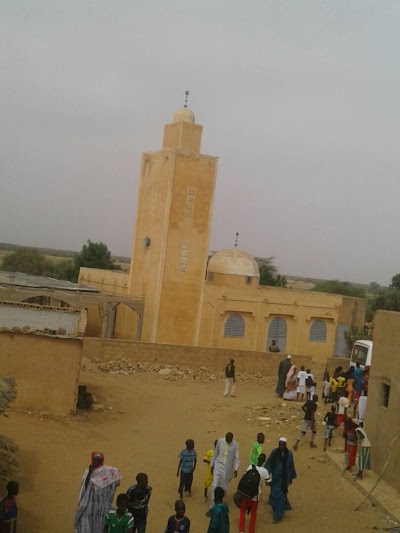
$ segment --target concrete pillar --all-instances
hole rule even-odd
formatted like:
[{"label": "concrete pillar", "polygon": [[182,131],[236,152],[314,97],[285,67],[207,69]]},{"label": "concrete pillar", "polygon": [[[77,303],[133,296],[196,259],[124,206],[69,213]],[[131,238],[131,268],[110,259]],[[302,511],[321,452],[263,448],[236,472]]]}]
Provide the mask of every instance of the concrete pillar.
[{"label": "concrete pillar", "polygon": [[138,313],[138,314],[135,339],[136,341],[140,341],[141,339],[142,330],[143,320],[143,315],[142,313]]}]

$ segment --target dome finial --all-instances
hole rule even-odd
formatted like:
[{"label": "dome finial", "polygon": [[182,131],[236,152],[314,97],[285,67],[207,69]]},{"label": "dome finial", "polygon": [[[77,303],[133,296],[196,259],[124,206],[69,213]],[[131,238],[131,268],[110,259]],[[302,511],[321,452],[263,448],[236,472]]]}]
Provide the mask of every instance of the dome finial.
[{"label": "dome finial", "polygon": [[189,92],[187,89],[185,92],[185,97],[184,108],[187,108],[187,104],[188,100]]},{"label": "dome finial", "polygon": [[239,232],[236,232],[235,237],[235,241],[234,248],[237,248],[238,246],[239,234],[240,236]]}]

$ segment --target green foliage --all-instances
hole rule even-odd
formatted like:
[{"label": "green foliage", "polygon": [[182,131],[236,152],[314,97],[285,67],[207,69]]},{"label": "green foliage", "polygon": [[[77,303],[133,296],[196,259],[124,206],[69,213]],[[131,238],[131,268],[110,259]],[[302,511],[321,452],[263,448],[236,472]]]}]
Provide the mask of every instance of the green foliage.
[{"label": "green foliage", "polygon": [[379,293],[381,289],[381,287],[379,283],[375,282],[371,282],[368,287],[368,293],[375,295]]},{"label": "green foliage", "polygon": [[88,239],[87,243],[82,246],[81,252],[75,255],[74,260],[74,265],[78,270],[81,267],[115,270],[120,268],[112,259],[111,253],[108,248],[107,245],[101,242],[94,242]]},{"label": "green foliage", "polygon": [[35,275],[47,276],[74,282],[78,281],[79,270],[81,266],[83,267],[116,270],[120,267],[112,260],[111,253],[106,244],[99,242],[99,243],[88,240],[87,244],[83,245],[81,252],[76,254],[73,259],[54,263],[38,250],[33,248],[27,248],[17,247],[15,251],[4,257],[1,267],[2,270],[13,272],[20,272]]},{"label": "green foliage", "polygon": [[399,291],[400,289],[400,274],[397,274],[392,277],[390,288],[394,290]]},{"label": "green foliage", "polygon": [[53,277],[57,279],[68,280],[66,281],[77,282],[78,278],[79,270],[77,271],[73,261],[71,260],[66,260],[53,265]]},{"label": "green foliage", "polygon": [[337,280],[332,280],[328,281],[324,281],[317,284],[312,290],[317,292],[321,292],[337,294],[351,297],[364,298],[366,297],[366,292],[364,288],[355,285],[349,282],[344,282]]},{"label": "green foliage", "polygon": [[348,347],[349,351],[351,351],[355,342],[359,340],[366,340],[370,339],[369,335],[365,332],[363,328],[358,328],[354,326],[352,326],[349,330],[344,333],[345,340]]},{"label": "green foliage", "polygon": [[2,270],[13,272],[20,272],[33,275],[44,276],[52,276],[53,272],[53,263],[37,250],[35,249],[19,248],[5,257],[4,258],[1,267]]},{"label": "green foliage", "polygon": [[277,273],[277,269],[273,262],[274,258],[273,257],[263,258],[259,258],[255,258],[257,262],[259,267],[260,277],[260,285],[274,286],[281,287],[287,287],[287,282],[286,277],[282,275]]},{"label": "green foliage", "polygon": [[[374,314],[378,309],[400,312],[400,290],[390,288],[388,289],[384,289],[376,296],[370,301],[368,306],[370,314]],[[370,319],[370,315],[368,318]]]}]

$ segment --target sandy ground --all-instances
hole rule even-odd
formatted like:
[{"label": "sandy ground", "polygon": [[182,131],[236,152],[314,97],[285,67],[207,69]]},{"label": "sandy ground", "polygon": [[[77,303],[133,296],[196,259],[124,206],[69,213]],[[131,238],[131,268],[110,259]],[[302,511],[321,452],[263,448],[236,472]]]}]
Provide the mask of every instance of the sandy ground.
[{"label": "sandy ground", "polygon": [[[155,374],[115,375],[84,372],[81,379],[104,405],[113,408],[103,412],[77,415],[61,421],[9,410],[1,420],[2,432],[15,439],[19,446],[23,473],[19,500],[19,533],[71,532],[81,477],[92,450],[104,451],[107,464],[119,467],[123,478],[120,493],[132,483],[137,472],[146,471],[153,489],[147,533],[162,533],[177,496],[177,456],[187,438],[193,438],[200,459],[216,439],[231,430],[239,444],[242,462],[240,472],[245,470],[251,444],[259,430],[266,433],[265,452],[269,454],[281,434],[288,437],[291,449],[301,420],[300,405],[291,403],[282,408],[282,402],[273,395],[273,388],[250,383],[238,385],[237,398],[222,398],[222,383],[203,383],[189,380],[171,381]],[[271,510],[266,502],[268,489],[264,489],[257,520],[257,531],[276,530],[282,532],[360,532],[389,525],[384,516],[369,503],[359,512],[352,511],[362,496],[335,468],[325,461],[322,449],[322,426],[320,424],[316,450],[310,449],[308,436],[295,453],[295,461],[298,477],[290,488],[289,497],[293,508],[279,525],[273,525]],[[187,515],[191,520],[193,533],[207,531],[208,520],[205,515],[208,507],[203,500],[204,465],[200,460],[195,475],[192,498],[186,498]],[[233,480],[226,498],[230,508],[231,531],[238,531],[238,512],[231,500],[237,482]],[[342,440],[339,435],[334,440],[334,446],[342,446]],[[284,412],[287,423],[277,414]],[[273,420],[258,420],[259,416]],[[275,417],[283,420],[275,424]]]}]

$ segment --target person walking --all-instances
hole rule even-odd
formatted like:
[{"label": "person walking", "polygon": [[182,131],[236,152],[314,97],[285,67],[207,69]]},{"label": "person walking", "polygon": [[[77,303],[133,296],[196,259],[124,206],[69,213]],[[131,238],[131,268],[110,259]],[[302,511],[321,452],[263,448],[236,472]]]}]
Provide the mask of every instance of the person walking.
[{"label": "person walking", "polygon": [[231,358],[229,363],[228,364],[225,369],[225,387],[223,395],[224,397],[228,396],[230,390],[230,394],[233,398],[235,395],[236,383],[235,372],[235,368],[234,359]]},{"label": "person walking", "polygon": [[285,391],[287,374],[292,366],[291,360],[291,356],[289,353],[280,363],[278,369],[278,381],[275,392],[277,396],[282,397]]},{"label": "person walking", "polygon": [[75,533],[103,533],[104,528],[103,519],[111,509],[116,488],[119,486],[121,477],[119,469],[117,468],[104,465],[104,455],[100,452],[92,452],[91,457],[91,463],[85,471],[82,478],[78,506],[75,516],[75,520],[74,527]]},{"label": "person walking", "polygon": [[180,477],[180,483],[178,489],[179,494],[182,501],[183,495],[183,491],[187,492],[190,497],[191,495],[191,490],[193,479],[193,475],[196,467],[197,461],[197,454],[194,448],[194,442],[191,438],[185,441],[186,448],[181,451],[179,455],[179,460],[177,472],[177,477],[181,476]]},{"label": "person walking", "polygon": [[[257,514],[258,504],[261,494],[261,489],[263,482],[267,485],[270,485],[271,481],[268,470],[263,466],[266,461],[266,455],[262,452],[258,458],[257,465],[251,464],[248,466],[247,470],[238,486],[238,492],[242,495],[240,508],[239,531],[240,533],[244,533],[245,529],[245,520],[246,512],[250,512],[250,520],[248,532],[253,533],[255,532],[255,527]],[[249,489],[253,489],[252,485],[253,479],[258,483],[254,487],[254,492],[247,495],[240,492],[241,483],[245,476],[250,476],[251,481],[247,485]],[[257,473],[257,478],[253,475]]]},{"label": "person walking", "polygon": [[271,490],[268,503],[272,507],[273,513],[273,523],[278,523],[282,520],[285,511],[291,510],[291,506],[287,496],[288,492],[288,487],[297,476],[294,463],[292,452],[287,449],[287,439],[284,437],[280,437],[278,443],[278,447],[272,451],[265,464],[265,467],[272,476]]},{"label": "person walking", "polygon": [[136,479],[136,484],[129,487],[127,491],[128,501],[128,510],[133,516],[134,520],[133,533],[146,533],[147,518],[149,510],[148,507],[152,491],[152,487],[148,483],[148,475],[142,472],[137,474]]},{"label": "person walking", "polygon": [[[225,491],[226,491],[232,478],[237,476],[237,472],[240,466],[239,453],[239,446],[233,438],[233,433],[228,432],[224,438],[218,439],[213,456],[210,462],[211,470],[213,475],[213,479],[210,491],[211,495],[210,510],[213,506],[215,497],[214,492],[216,487],[220,487]],[[210,511],[208,511],[207,516],[210,516]]]},{"label": "person walking", "polygon": [[318,396],[315,393],[312,400],[307,400],[303,406],[301,407],[304,412],[304,418],[302,424],[300,433],[293,448],[296,450],[298,449],[298,445],[300,441],[305,435],[308,429],[311,428],[311,436],[310,447],[315,449],[316,445],[314,443],[316,432],[316,427],[315,414],[317,407]]},{"label": "person walking", "polygon": [[357,472],[355,476],[361,480],[363,477],[363,470],[371,470],[371,444],[367,436],[363,426],[363,421],[360,421],[360,426],[355,429],[358,443],[358,452],[356,462]]}]

